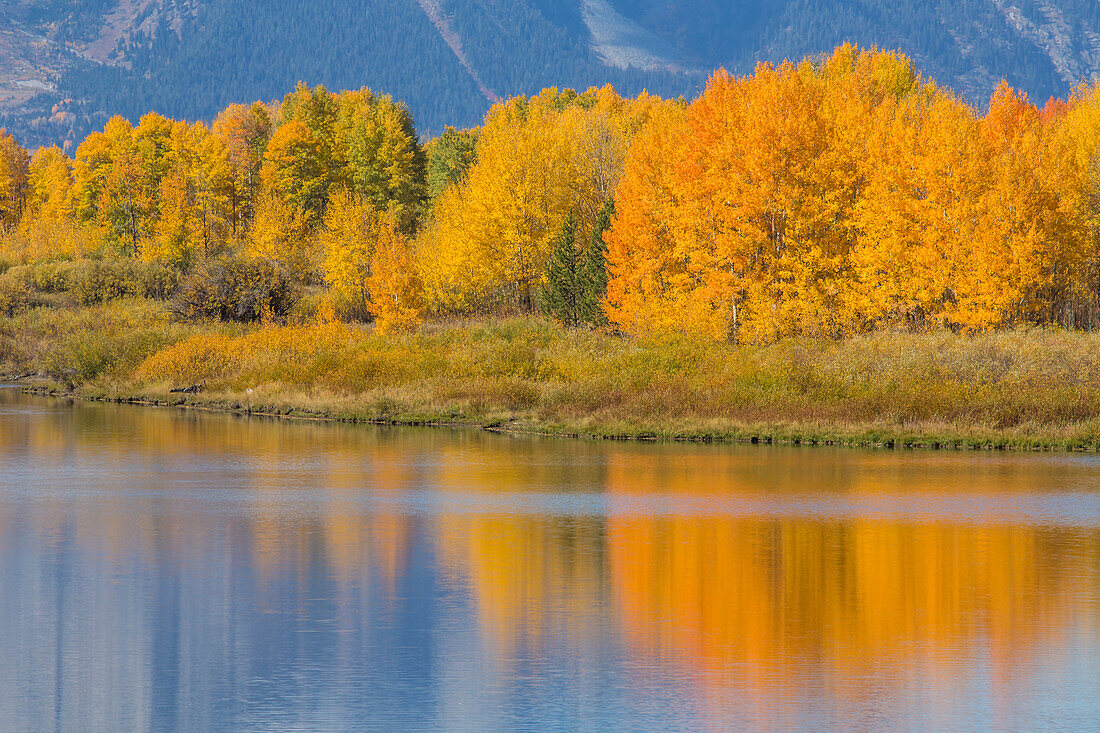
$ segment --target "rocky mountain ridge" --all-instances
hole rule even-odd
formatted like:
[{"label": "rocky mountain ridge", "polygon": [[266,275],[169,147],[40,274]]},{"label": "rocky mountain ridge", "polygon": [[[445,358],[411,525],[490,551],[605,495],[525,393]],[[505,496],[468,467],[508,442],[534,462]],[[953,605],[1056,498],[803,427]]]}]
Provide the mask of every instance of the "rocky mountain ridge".
[{"label": "rocky mountain ridge", "polygon": [[899,49],[913,57],[926,73],[980,106],[1002,77],[1040,102],[1053,95],[1065,96],[1077,82],[1100,75],[1100,4],[1092,0],[665,0],[377,0],[329,0],[323,4],[302,0],[10,0],[0,8],[0,122],[29,146],[57,143],[72,147],[115,112],[134,118],[151,109],[189,119],[209,119],[228,103],[279,98],[299,80],[341,88],[368,86],[407,101],[425,134],[477,123],[492,100],[553,86],[583,87],[610,83],[629,95],[644,88],[663,95],[692,95],[704,85],[709,72],[720,65],[736,73],[750,71],[755,63],[827,52],[843,41]]}]

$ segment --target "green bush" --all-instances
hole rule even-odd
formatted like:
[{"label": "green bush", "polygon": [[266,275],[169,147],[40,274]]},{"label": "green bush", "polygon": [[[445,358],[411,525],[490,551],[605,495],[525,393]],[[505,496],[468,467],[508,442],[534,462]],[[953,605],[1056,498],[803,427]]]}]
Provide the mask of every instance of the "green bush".
[{"label": "green bush", "polygon": [[28,276],[38,290],[51,293],[66,292],[71,287],[74,264],[68,261],[51,261],[29,266]]},{"label": "green bush", "polygon": [[167,265],[120,259],[89,259],[74,263],[68,275],[67,288],[82,305],[108,302],[129,297],[144,297],[162,299],[168,299],[177,286],[179,277],[176,271]]},{"label": "green bush", "polygon": [[67,379],[75,383],[87,382],[119,368],[131,368],[165,345],[167,338],[157,329],[138,328],[126,333],[114,334],[113,338],[103,338],[103,334],[92,331],[77,331],[63,336],[54,344],[44,360],[47,373],[59,379]]},{"label": "green bush", "polygon": [[[329,302],[330,294],[322,292],[301,292],[288,314],[288,320],[293,323],[308,324],[316,322],[325,304]],[[339,317],[340,313],[337,309],[336,313]]]},{"label": "green bush", "polygon": [[0,315],[11,316],[29,307],[32,302],[27,288],[21,280],[8,274],[0,275]]},{"label": "green bush", "polygon": [[160,300],[167,300],[172,297],[180,282],[180,271],[172,266],[163,263],[153,262],[136,262],[130,262],[130,270],[131,276],[140,286],[144,297]]},{"label": "green bush", "polygon": [[253,258],[236,257],[213,260],[203,263],[181,282],[171,303],[171,311],[178,318],[185,320],[217,318],[224,321],[253,322],[267,318],[284,319],[292,310],[299,297],[299,291],[285,271],[268,260]]}]

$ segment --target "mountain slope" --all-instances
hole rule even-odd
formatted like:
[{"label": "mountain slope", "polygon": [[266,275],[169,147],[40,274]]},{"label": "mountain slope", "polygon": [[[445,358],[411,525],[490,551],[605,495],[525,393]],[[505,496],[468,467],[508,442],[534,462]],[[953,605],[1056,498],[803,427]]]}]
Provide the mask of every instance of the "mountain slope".
[{"label": "mountain slope", "polygon": [[663,95],[692,95],[704,85],[708,72],[719,66],[746,73],[757,63],[826,52],[842,41],[905,50],[932,76],[980,105],[1002,76],[1038,101],[1068,92],[1077,81],[1100,73],[1100,5],[1093,0],[492,0],[253,0],[9,0],[0,10],[0,121],[31,146],[67,140],[70,147],[116,112],[135,119],[148,110],[195,119],[209,119],[230,102],[277,99],[299,80],[343,89],[367,85],[408,102],[424,132],[438,132],[445,124],[475,125],[493,99],[552,86],[584,87],[610,83],[629,95],[646,88]]}]

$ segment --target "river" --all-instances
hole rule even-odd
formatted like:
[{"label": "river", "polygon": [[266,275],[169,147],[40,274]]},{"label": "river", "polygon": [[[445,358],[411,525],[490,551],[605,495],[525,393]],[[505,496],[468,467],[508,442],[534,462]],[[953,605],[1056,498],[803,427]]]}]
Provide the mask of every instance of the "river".
[{"label": "river", "polygon": [[0,388],[0,731],[785,731],[914,730],[965,731],[1100,730],[1100,459],[1094,456],[586,442],[446,429],[387,429],[54,400]]}]

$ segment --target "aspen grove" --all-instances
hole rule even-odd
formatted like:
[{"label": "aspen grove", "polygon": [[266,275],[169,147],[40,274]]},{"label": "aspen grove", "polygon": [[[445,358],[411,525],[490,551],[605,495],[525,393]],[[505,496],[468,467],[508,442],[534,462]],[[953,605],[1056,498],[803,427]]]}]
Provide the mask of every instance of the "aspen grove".
[{"label": "aspen grove", "polygon": [[[752,75],[737,77],[718,70],[697,100],[624,99],[609,87],[581,92],[553,89],[495,104],[478,130],[447,130],[423,144],[405,105],[369,90],[334,93],[301,85],[278,103],[231,106],[209,124],[183,122],[148,113],[136,126],[117,116],[77,147],[72,157],[56,147],[29,153],[0,132],[0,272],[52,262],[140,262],[175,273],[181,292],[210,294],[218,288],[185,284],[205,273],[259,273],[309,300],[317,317],[374,322],[380,331],[412,329],[426,317],[545,312],[570,322],[636,336],[679,333],[707,341],[768,345],[789,336],[838,338],[878,330],[949,330],[969,332],[1040,323],[1095,331],[1100,325],[1100,87],[1082,84],[1067,100],[1052,100],[1040,108],[1002,81],[983,113],[921,75],[904,55],[844,45],[826,57],[758,66]],[[275,298],[262,306],[217,311],[280,318]]]}]

